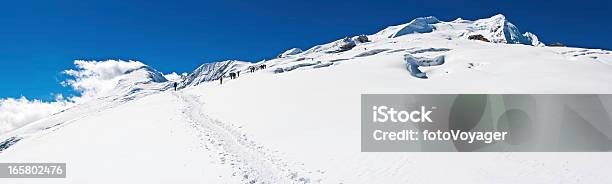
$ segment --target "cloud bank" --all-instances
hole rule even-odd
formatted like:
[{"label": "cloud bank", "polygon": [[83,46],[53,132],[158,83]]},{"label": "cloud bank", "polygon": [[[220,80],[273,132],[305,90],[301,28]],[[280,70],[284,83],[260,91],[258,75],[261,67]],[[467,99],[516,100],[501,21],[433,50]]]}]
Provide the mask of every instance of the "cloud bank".
[{"label": "cloud bank", "polygon": [[24,97],[16,99],[12,98],[0,99],[0,135],[9,131],[19,128],[42,118],[49,116],[62,110],[69,107],[73,103],[65,101],[61,95],[58,95],[55,102],[44,102],[37,100],[30,100]]},{"label": "cloud bank", "polygon": [[180,74],[180,75],[175,72],[173,72],[169,74],[164,74],[164,78],[165,78],[170,81],[176,82],[180,82],[182,77],[187,75],[186,73]]},{"label": "cloud bank", "polygon": [[32,100],[25,97],[17,98],[0,98],[0,135],[24,126],[35,121],[46,117],[77,104],[85,102],[96,97],[100,94],[112,89],[117,85],[119,77],[130,71],[147,65],[137,61],[108,60],[104,61],[91,61],[77,60],[73,62],[76,68],[63,71],[69,78],[61,82],[62,85],[72,88],[80,94],[66,99],[61,94],[56,96],[55,102],[45,102],[38,100]]}]

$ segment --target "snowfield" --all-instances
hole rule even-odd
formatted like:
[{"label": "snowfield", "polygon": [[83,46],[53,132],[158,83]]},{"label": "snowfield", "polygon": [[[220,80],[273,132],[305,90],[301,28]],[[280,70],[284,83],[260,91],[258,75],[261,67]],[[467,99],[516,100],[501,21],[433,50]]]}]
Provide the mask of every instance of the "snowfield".
[{"label": "snowfield", "polygon": [[[604,153],[360,153],[360,95],[368,93],[389,94],[454,93],[612,93],[612,52],[606,50],[543,46],[534,34],[522,34],[500,14],[490,18],[473,21],[459,19],[451,22],[444,22],[431,17],[417,19],[404,25],[392,26],[372,35],[342,39],[305,50],[291,49],[270,60],[255,63],[232,61],[204,64],[190,74],[181,76],[178,92],[171,90],[172,82],[167,81],[162,74],[148,67],[124,73],[115,88],[93,99],[0,136],[0,162],[67,162],[67,179],[0,179],[2,183],[448,183],[611,183],[612,157]],[[226,77],[220,85],[217,78],[239,71],[241,75],[233,81]],[[481,34],[492,42],[466,39],[472,34]],[[256,67],[255,72],[249,72],[250,67]]]}]

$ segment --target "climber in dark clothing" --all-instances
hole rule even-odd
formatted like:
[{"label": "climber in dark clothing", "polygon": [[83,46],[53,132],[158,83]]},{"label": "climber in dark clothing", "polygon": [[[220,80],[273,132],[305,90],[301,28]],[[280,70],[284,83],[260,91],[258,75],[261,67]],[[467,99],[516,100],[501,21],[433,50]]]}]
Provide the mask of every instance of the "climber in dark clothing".
[{"label": "climber in dark clothing", "polygon": [[173,87],[174,85],[174,90],[177,91],[178,83],[176,82],[174,82]]}]

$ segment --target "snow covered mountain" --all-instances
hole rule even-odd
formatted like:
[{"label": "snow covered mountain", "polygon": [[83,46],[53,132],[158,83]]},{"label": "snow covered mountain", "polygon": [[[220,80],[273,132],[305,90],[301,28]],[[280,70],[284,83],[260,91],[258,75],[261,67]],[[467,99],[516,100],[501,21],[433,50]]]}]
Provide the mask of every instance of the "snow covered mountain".
[{"label": "snow covered mountain", "polygon": [[[173,82],[166,80],[161,73],[147,66],[121,72],[121,76],[113,78],[113,87],[95,98],[13,131],[0,135],[0,162],[67,162],[68,176],[65,180],[7,180],[11,183],[101,183],[121,182],[134,183],[422,183],[458,182],[487,183],[612,183],[608,174],[611,158],[605,154],[585,153],[546,154],[540,153],[486,153],[472,154],[448,153],[360,153],[360,95],[366,93],[398,94],[425,93],[612,93],[612,53],[606,50],[565,47],[546,47],[531,33],[522,33],[501,14],[489,18],[472,21],[458,19],[447,23],[432,17],[418,18],[406,24],[386,28],[377,33],[344,38],[305,50],[291,49],[272,59],[255,63],[231,60],[204,64],[181,79],[179,91],[170,90]],[[240,76],[233,80],[226,78],[223,85],[215,81],[239,70]],[[483,39],[468,39],[474,35],[482,35]]]},{"label": "snow covered mountain", "polygon": [[251,64],[248,62],[232,60],[228,60],[226,61],[216,62],[203,64],[196,69],[185,77],[180,84],[181,89],[182,88],[190,86],[194,86],[202,83],[210,81],[217,80],[222,76],[229,74],[230,72],[234,72],[245,69],[245,66]]},{"label": "snow covered mountain", "polygon": [[532,33],[527,32],[522,34],[516,26],[508,21],[504,15],[499,14],[492,17],[474,21],[464,20],[460,18],[450,22],[443,22],[434,17],[423,17],[415,19],[408,23],[396,26],[392,26],[381,31],[372,36],[375,38],[394,38],[408,34],[419,33],[428,33],[435,32],[448,39],[467,39],[471,35],[482,35],[487,39],[495,43],[503,43],[522,44],[538,46],[543,46],[544,44],[538,41],[537,36]]},{"label": "snow covered mountain", "polygon": [[[386,41],[393,40],[398,40],[407,43],[406,39],[400,37],[405,36],[417,37],[415,39],[452,40],[459,41],[466,40],[473,35],[481,35],[486,39],[493,43],[520,44],[538,46],[545,46],[540,42],[535,34],[528,32],[521,34],[517,27],[508,21],[504,15],[499,14],[492,17],[473,21],[459,19],[449,22],[443,22],[432,16],[417,18],[405,24],[389,27],[369,36],[363,35],[340,39],[330,43],[315,46],[305,51],[298,48],[292,48],[282,53],[276,58],[256,64],[239,61],[226,61],[204,64],[191,73],[180,86],[194,86],[206,81],[217,80],[221,75],[225,75],[231,72],[244,71],[250,66],[262,65],[263,64],[274,66],[280,63],[286,63],[296,58],[300,61],[311,59],[325,55],[331,55],[350,50],[359,45],[379,45]],[[362,53],[361,57],[389,50],[381,49]],[[314,63],[307,63],[302,65],[314,66]],[[327,63],[318,66],[329,66],[332,64]],[[362,46],[364,50],[369,46]],[[392,50],[395,46],[388,46]]]},{"label": "snow covered mountain", "polygon": [[157,92],[166,90],[170,89],[170,85],[164,83],[169,81],[161,73],[154,69],[148,66],[143,66],[138,68],[126,71],[124,74],[117,78],[117,85],[113,89],[102,94],[102,96],[114,96],[128,98],[135,98],[135,96],[145,94],[149,94],[153,92]]},{"label": "snow covered mountain", "polygon": [[75,63],[81,70],[66,70],[65,73],[74,78],[63,82],[64,85],[69,85],[83,94],[80,98],[90,99],[88,98],[106,98],[110,97],[119,98],[132,98],[140,93],[157,92],[169,89],[170,85],[166,84],[167,80],[162,73],[142,63],[135,61],[120,61],[110,60],[103,62],[77,60]]}]

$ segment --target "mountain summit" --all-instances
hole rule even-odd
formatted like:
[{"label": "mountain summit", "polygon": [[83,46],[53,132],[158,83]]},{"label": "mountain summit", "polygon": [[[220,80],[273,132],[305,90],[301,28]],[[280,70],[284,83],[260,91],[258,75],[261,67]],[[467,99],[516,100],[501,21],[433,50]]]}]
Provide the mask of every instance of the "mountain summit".
[{"label": "mountain summit", "polygon": [[419,33],[433,33],[448,39],[466,39],[472,35],[482,35],[487,39],[495,43],[523,44],[537,46],[543,46],[544,44],[540,42],[535,34],[529,32],[521,33],[517,27],[508,21],[504,15],[500,14],[487,18],[472,21],[459,18],[450,22],[443,22],[432,16],[416,18],[408,23],[395,26],[391,26],[373,35],[375,37],[382,38],[394,38],[410,34]]}]

